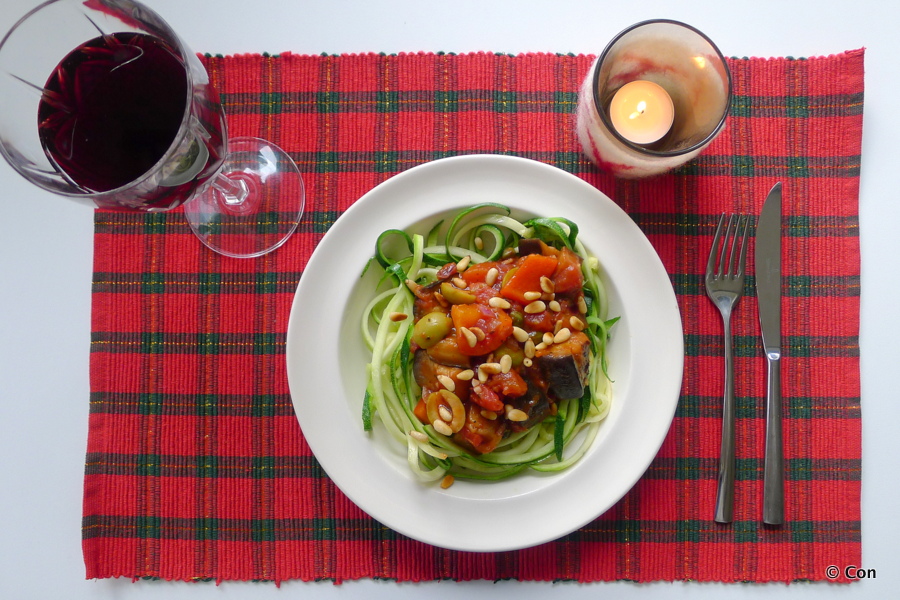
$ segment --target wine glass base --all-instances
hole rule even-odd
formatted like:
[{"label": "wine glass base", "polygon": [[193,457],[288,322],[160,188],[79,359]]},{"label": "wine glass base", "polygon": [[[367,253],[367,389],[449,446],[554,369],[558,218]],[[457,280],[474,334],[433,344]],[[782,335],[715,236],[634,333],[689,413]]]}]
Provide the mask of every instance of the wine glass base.
[{"label": "wine glass base", "polygon": [[271,142],[251,137],[229,138],[226,160],[217,178],[205,189],[184,205],[185,215],[193,231],[204,244],[217,253],[236,258],[250,258],[263,255],[281,246],[297,228],[305,206],[305,192],[302,178],[296,165],[286,152]]}]

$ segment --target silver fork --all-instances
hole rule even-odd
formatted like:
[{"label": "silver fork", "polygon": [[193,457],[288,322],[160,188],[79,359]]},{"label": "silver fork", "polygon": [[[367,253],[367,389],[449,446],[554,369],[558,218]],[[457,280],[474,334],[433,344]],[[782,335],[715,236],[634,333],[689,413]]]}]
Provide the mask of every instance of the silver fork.
[{"label": "silver fork", "polygon": [[744,282],[744,269],[748,242],[749,216],[733,214],[728,218],[726,228],[724,212],[720,217],[708,258],[705,279],[707,294],[720,311],[724,325],[725,378],[722,421],[722,434],[717,486],[715,522],[726,523],[732,522],[735,467],[735,456],[734,415],[735,411],[733,354],[731,326],[731,313],[743,294]]}]

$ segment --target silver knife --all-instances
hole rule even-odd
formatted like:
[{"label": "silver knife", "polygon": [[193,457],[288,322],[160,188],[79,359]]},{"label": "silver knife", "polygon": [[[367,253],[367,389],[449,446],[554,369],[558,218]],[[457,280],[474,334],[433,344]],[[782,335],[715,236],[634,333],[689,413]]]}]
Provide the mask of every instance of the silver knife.
[{"label": "silver knife", "polygon": [[782,348],[781,331],[781,303],[782,289],[781,266],[782,208],[782,186],[779,181],[770,191],[761,211],[756,230],[755,254],[757,298],[763,345],[767,362],[766,429],[765,441],[763,523],[778,525],[784,523],[784,474],[782,428],[781,367]]}]

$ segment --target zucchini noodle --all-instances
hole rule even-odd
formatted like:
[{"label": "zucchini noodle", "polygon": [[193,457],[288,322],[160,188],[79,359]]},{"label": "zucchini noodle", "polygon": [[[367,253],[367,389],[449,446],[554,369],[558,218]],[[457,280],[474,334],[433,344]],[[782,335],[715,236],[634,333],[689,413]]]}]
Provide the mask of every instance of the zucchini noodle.
[{"label": "zucchini noodle", "polygon": [[[614,320],[607,316],[607,295],[599,273],[600,265],[579,240],[577,225],[563,218],[537,218],[521,221],[511,217],[507,206],[485,202],[460,211],[447,226],[441,221],[424,235],[396,230],[384,231],[377,240],[375,255],[367,267],[376,262],[383,273],[361,317],[361,337],[371,354],[362,413],[363,429],[370,431],[377,420],[393,439],[407,448],[407,461],[412,472],[423,481],[436,481],[451,473],[455,478],[493,480],[502,479],[529,469],[540,472],[557,472],[572,466],[588,451],[611,404],[611,383],[607,373],[606,346]],[[587,308],[585,333],[590,341],[588,377],[582,397],[557,401],[557,411],[525,431],[509,433],[493,450],[484,454],[473,453],[418,419],[413,412],[422,394],[413,376],[413,358],[410,346],[416,297],[407,282],[423,285],[436,281],[439,268],[468,256],[472,264],[500,259],[506,249],[515,249],[522,238],[537,238],[557,248],[567,247],[581,258],[584,297]],[[402,313],[410,318],[391,318]]]}]

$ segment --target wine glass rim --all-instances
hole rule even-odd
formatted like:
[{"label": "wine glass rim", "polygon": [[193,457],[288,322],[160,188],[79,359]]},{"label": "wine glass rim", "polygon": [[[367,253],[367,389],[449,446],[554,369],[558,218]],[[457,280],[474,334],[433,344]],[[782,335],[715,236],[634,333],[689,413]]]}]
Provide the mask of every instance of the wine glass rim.
[{"label": "wine glass rim", "polygon": [[[129,4],[152,16],[162,31],[146,31],[147,27],[143,24],[138,32],[148,34],[163,42],[167,48],[175,53],[179,61],[183,64],[186,87],[184,109],[178,130],[170,145],[154,165],[138,177],[121,186],[103,191],[88,191],[79,192],[49,187],[34,179],[12,156],[6,143],[0,134],[0,152],[12,167],[31,182],[57,195],[75,199],[103,199],[122,195],[132,189],[140,186],[153,176],[179,146],[187,131],[192,112],[194,77],[190,64],[191,59],[197,60],[177,33],[158,13],[143,3],[132,0],[117,0],[117,3]],[[65,3],[84,5],[83,0],[47,0],[29,10],[6,33],[0,42],[0,51],[12,35],[32,16],[51,5]],[[58,166],[57,171],[69,184],[78,187]],[[94,23],[103,35],[117,32],[104,32]]]}]

